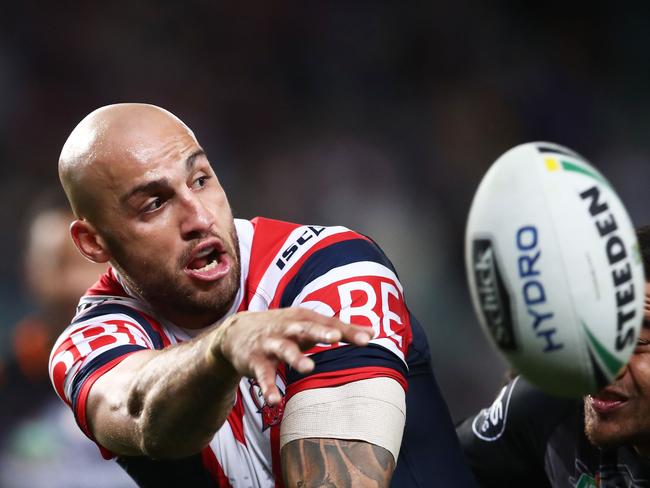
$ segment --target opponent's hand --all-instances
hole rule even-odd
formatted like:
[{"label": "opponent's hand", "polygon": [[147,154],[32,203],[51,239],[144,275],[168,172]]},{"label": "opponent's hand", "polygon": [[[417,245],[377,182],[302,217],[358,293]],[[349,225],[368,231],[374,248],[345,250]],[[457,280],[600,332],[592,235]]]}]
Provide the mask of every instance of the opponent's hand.
[{"label": "opponent's hand", "polygon": [[318,343],[332,344],[340,341],[361,346],[367,345],[373,334],[372,328],[349,325],[334,317],[329,317],[304,308],[295,307],[261,312],[241,312],[227,319],[215,332],[211,350],[216,357],[220,356],[229,362],[238,374],[255,378],[260,387],[266,402],[271,405],[277,404],[282,398],[275,383],[276,369],[279,362],[285,362],[300,373],[307,373],[314,369],[314,361],[302,353]]}]

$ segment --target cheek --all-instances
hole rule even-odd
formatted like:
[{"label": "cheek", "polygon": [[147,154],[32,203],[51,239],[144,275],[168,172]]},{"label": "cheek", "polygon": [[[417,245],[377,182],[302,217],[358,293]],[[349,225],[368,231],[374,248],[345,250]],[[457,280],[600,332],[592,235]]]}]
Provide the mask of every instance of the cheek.
[{"label": "cheek", "polygon": [[178,223],[172,208],[167,208],[149,221],[139,222],[133,226],[130,239],[134,243],[143,244],[149,248],[158,246],[172,240],[172,237],[178,234]]},{"label": "cheek", "polygon": [[633,358],[628,367],[630,375],[636,385],[643,394],[650,397],[650,354],[643,354]]},{"label": "cheek", "polygon": [[230,207],[228,199],[226,194],[224,190],[219,186],[218,190],[211,194],[212,196],[213,203],[218,210],[217,210],[220,214],[225,213],[230,213]]},{"label": "cheek", "polygon": [[152,226],[150,225],[139,225],[131,232],[124,231],[119,234],[119,241],[122,245],[124,252],[130,256],[137,258],[138,261],[151,263],[156,262],[161,262],[163,266],[171,260],[176,257],[177,251],[175,247],[174,234],[169,228],[169,225]]}]

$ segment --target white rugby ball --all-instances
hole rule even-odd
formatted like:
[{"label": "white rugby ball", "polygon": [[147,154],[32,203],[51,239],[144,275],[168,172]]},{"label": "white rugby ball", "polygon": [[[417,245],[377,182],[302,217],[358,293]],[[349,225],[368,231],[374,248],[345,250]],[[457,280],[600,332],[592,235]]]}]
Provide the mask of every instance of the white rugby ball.
[{"label": "white rugby ball", "polygon": [[472,204],[466,229],[465,250],[466,267],[473,304],[484,331],[510,364],[528,380],[550,393],[565,396],[578,396],[595,391],[614,380],[633,352],[642,322],[644,299],[644,272],[634,228],[623,204],[608,181],[584,158],[570,149],[552,143],[535,142],[521,145],[509,150],[492,165],[480,183]]}]

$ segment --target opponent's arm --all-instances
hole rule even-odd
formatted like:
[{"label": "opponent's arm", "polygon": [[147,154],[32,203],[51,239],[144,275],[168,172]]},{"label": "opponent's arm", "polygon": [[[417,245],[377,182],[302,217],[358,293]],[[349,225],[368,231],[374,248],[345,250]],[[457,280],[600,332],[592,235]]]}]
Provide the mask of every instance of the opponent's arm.
[{"label": "opponent's arm", "polygon": [[313,361],[302,353],[317,343],[334,343],[342,340],[364,346],[370,337],[367,328],[351,326],[340,321],[305,309],[292,308],[262,312],[244,312],[232,316],[217,328],[191,341],[158,351],[140,351],[133,353],[112,369],[100,376],[90,389],[86,413],[90,431],[102,446],[119,455],[145,455],[155,458],[183,457],[199,452],[209,441],[224,421],[233,404],[238,383],[242,376],[254,377],[260,386],[266,401],[271,405],[280,401],[280,394],[275,384],[275,373],[278,362],[285,362],[301,373],[310,372],[314,366]]},{"label": "opponent's arm", "polygon": [[297,439],[289,443],[282,449],[282,462],[284,481],[287,488],[300,487],[308,488],[325,487],[368,487],[379,488],[388,487],[395,467],[395,462],[393,456],[388,450],[367,442],[336,439],[310,439]]}]

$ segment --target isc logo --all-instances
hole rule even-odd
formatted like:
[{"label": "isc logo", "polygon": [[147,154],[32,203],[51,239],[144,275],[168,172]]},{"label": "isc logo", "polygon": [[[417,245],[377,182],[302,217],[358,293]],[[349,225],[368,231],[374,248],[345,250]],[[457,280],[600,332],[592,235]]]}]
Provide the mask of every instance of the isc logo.
[{"label": "isc logo", "polygon": [[306,230],[291,244],[286,248],[283,251],[280,258],[274,263],[281,271],[291,259],[298,249],[308,241],[314,237],[318,237],[325,229],[325,227],[308,226]]}]

